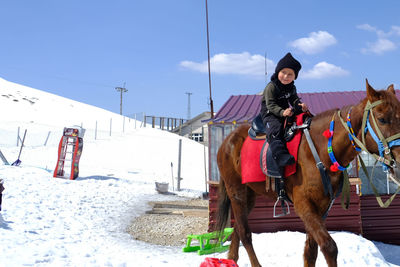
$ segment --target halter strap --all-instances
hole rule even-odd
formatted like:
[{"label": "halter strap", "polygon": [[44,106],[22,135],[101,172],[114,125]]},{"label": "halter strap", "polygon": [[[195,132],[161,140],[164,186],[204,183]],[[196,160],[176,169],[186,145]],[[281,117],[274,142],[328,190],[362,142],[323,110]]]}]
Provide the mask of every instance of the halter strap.
[{"label": "halter strap", "polygon": [[[349,111],[346,118],[346,122],[349,129],[349,131],[348,135],[352,145],[357,152],[361,152],[361,148],[357,147],[355,144],[354,140],[352,136],[355,136],[354,131],[351,124],[351,116],[352,106],[349,110]],[[340,112],[339,110],[339,114],[340,116]]]},{"label": "halter strap", "polygon": [[[328,143],[327,148],[330,159],[334,167],[335,166],[338,170],[342,171],[346,170],[350,165],[350,163],[348,166],[344,167],[339,164],[334,155],[333,151],[332,142],[333,140],[334,126],[335,112],[330,123],[330,128],[329,130],[331,134],[328,140]],[[337,171],[333,169],[333,170],[331,169],[331,171]]]}]

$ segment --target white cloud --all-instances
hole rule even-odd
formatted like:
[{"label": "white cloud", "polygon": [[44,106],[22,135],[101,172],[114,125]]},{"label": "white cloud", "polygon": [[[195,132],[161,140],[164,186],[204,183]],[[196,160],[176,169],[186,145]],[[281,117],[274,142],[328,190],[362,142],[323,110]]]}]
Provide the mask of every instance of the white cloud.
[{"label": "white cloud", "polygon": [[396,25],[391,26],[391,30],[390,31],[385,33],[385,32],[375,27],[368,24],[364,24],[360,25],[355,26],[359,29],[371,32],[375,32],[379,38],[383,39],[394,35],[400,36],[400,26],[394,26]]},{"label": "white cloud", "polygon": [[397,49],[397,45],[395,43],[388,39],[391,36],[400,36],[400,27],[398,26],[391,26],[391,30],[389,32],[385,32],[375,27],[368,24],[361,24],[363,25],[358,25],[357,28],[363,30],[376,33],[376,34],[378,38],[374,43],[367,42],[366,47],[361,49],[361,52],[365,54],[372,53],[378,54],[380,55],[388,51],[391,51]]},{"label": "white cloud", "polygon": [[375,27],[368,24],[361,24],[363,25],[358,25],[357,28],[363,30],[376,33],[378,37],[383,38],[389,35],[389,34],[382,31]]},{"label": "white cloud", "polygon": [[321,52],[326,48],[337,43],[337,41],[335,37],[329,33],[325,31],[319,31],[317,32],[311,32],[308,37],[301,38],[289,43],[289,45],[307,54],[315,54]]},{"label": "white cloud", "polygon": [[[261,55],[252,55],[246,51],[242,53],[234,53],[228,54],[222,53],[214,55],[210,60],[210,65],[211,72],[219,74],[235,74],[244,75],[259,76],[264,77],[265,67],[265,57]],[[185,68],[205,73],[208,72],[208,62],[204,61],[200,63],[191,61],[182,61],[179,65]],[[275,65],[272,60],[267,59],[267,70],[270,70],[274,69]]]},{"label": "white cloud", "polygon": [[368,24],[364,24],[360,25],[355,26],[359,29],[368,31],[373,32],[377,32],[377,28],[372,26]]},{"label": "white cloud", "polygon": [[390,33],[394,35],[396,35],[400,36],[400,26],[392,26],[391,29]]},{"label": "white cloud", "polygon": [[378,39],[376,42],[372,43],[367,43],[367,47],[361,49],[361,52],[365,54],[372,53],[379,54],[379,55],[384,53],[385,52],[395,50],[397,47],[393,42],[387,39]]},{"label": "white cloud", "polygon": [[320,79],[334,77],[346,76],[350,74],[350,72],[332,64],[322,61],[324,62],[320,62],[317,64],[310,70],[309,70],[299,74],[301,78],[310,79]]}]

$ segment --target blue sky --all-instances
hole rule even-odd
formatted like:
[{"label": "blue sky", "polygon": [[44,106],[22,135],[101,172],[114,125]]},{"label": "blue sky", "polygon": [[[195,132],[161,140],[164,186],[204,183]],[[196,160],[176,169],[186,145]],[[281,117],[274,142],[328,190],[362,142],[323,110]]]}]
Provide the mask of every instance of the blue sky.
[{"label": "blue sky", "polygon": [[[118,113],[120,108],[120,96],[114,87],[126,85],[128,92],[124,94],[123,114],[128,115],[144,112],[148,115],[182,118],[186,119],[188,114],[188,92],[192,93],[190,112],[192,117],[208,109],[209,87],[208,88],[205,0],[171,0],[121,1],[87,0],[83,1],[29,0],[5,0],[0,2],[0,77],[15,82],[103,108]],[[307,0],[268,1],[208,0],[210,40],[212,96],[216,112],[231,95],[254,94],[263,90],[278,60],[289,51],[300,61],[303,67],[296,82],[298,92],[365,90],[365,77],[376,88],[384,88],[393,83],[398,90],[400,83],[399,65],[400,53],[400,0],[330,1]],[[268,77],[263,74],[266,60]]]}]

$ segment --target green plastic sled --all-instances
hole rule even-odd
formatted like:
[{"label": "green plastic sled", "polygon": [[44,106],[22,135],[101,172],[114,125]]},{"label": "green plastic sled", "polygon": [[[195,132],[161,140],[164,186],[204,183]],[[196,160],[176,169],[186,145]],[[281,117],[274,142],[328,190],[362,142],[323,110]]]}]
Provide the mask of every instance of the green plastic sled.
[{"label": "green plastic sled", "polygon": [[[199,235],[188,235],[187,240],[186,247],[182,248],[183,252],[192,252],[197,251],[198,255],[203,255],[213,253],[220,253],[228,250],[230,245],[223,245],[234,231],[234,228],[225,228],[222,234],[218,231],[203,234]],[[192,239],[198,240],[199,244],[198,246],[191,246]],[[215,242],[211,242],[212,239]]]}]

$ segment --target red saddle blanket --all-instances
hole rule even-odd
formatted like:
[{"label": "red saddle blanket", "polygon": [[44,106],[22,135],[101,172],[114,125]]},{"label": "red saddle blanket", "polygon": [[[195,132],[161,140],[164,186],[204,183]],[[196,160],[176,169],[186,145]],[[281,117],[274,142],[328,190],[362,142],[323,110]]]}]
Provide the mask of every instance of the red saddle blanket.
[{"label": "red saddle blanket", "polygon": [[[242,183],[255,182],[261,182],[266,180],[266,175],[263,173],[261,165],[260,155],[265,139],[257,140],[253,140],[248,136],[244,142],[241,151],[241,163],[242,179]],[[293,155],[297,163],[298,152],[300,141],[301,141],[302,131],[298,130],[294,136],[293,139],[287,142],[287,147],[290,154]],[[297,164],[295,162],[294,164],[286,166],[284,172],[284,176],[287,177],[295,173]],[[302,113],[296,117],[296,125],[303,125],[304,115],[307,113]],[[267,146],[264,150],[267,151]]]}]

